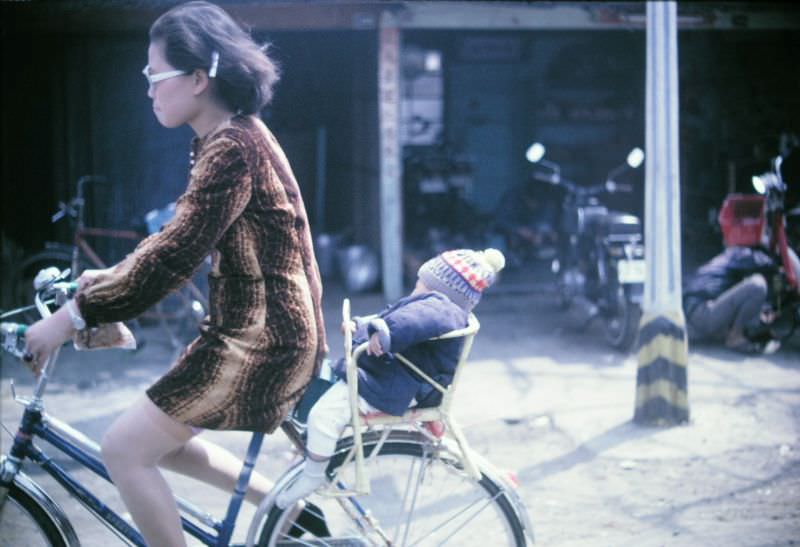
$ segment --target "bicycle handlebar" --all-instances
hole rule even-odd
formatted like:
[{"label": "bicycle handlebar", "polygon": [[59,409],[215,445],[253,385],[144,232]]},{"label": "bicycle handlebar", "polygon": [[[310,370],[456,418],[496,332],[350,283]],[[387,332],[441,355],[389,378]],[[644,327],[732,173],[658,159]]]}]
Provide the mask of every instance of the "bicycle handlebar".
[{"label": "bicycle handlebar", "polygon": [[[36,291],[34,297],[35,306],[43,318],[51,315],[49,304],[62,305],[77,292],[78,286],[77,282],[60,280],[65,276],[69,276],[69,269],[62,271],[51,268],[47,268],[40,271],[36,280]],[[26,324],[11,322],[0,322],[0,348],[18,358],[23,358],[25,351],[25,334],[28,328]],[[26,307],[3,315],[4,317],[19,313],[30,308]]]},{"label": "bicycle handlebar", "polygon": [[54,223],[67,216],[77,219],[79,224],[83,225],[83,207],[85,203],[84,194],[84,185],[91,182],[106,182],[105,176],[91,175],[82,175],[77,182],[77,191],[76,196],[67,203],[60,201],[58,210],[51,217],[51,222]]},{"label": "bicycle handlebar", "polygon": [[[37,275],[34,281],[35,294],[34,298],[35,306],[43,318],[50,316],[51,312],[48,306],[51,302],[61,307],[77,290],[78,286],[76,282],[63,280],[69,277],[70,269],[61,271],[54,267],[42,269]],[[25,334],[27,326],[14,323],[0,323],[0,344],[4,350],[18,358],[25,360],[27,352],[25,345]],[[41,367],[33,393],[33,403],[40,404],[48,382],[48,378],[60,353],[60,346],[46,360]],[[49,300],[45,300],[50,297],[55,297]]]},{"label": "bicycle handlebar", "polygon": [[601,184],[595,184],[586,186],[580,185],[573,181],[560,176],[556,177],[547,177],[535,176],[536,180],[541,180],[550,184],[564,188],[568,192],[578,197],[590,197],[605,194],[612,194],[620,192],[629,192],[633,191],[633,184],[618,183],[614,180],[610,179]]},{"label": "bicycle handlebar", "polygon": [[78,179],[77,186],[77,194],[79,198],[83,198],[84,195],[83,188],[86,183],[93,182],[105,182],[106,180],[105,176],[95,175],[83,175]]}]

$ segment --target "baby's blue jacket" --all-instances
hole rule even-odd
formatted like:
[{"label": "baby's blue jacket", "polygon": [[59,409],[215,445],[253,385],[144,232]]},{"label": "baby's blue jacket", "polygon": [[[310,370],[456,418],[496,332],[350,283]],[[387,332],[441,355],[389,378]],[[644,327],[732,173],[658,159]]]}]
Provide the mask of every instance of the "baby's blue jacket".
[{"label": "baby's blue jacket", "polygon": [[[399,352],[436,381],[447,387],[452,381],[463,342],[462,338],[434,341],[427,340],[453,330],[467,327],[468,313],[441,293],[433,291],[422,294],[402,298],[375,316],[357,320],[357,329],[353,337],[354,347],[369,340],[368,325],[383,321],[388,329],[390,348],[384,347],[384,355],[377,357],[363,353],[358,362],[358,394],[371,405],[383,412],[393,415],[402,415],[416,397],[418,406],[435,406],[441,399],[441,394],[427,382],[396,359],[392,353]],[[339,378],[346,379],[343,358],[333,368]]]}]

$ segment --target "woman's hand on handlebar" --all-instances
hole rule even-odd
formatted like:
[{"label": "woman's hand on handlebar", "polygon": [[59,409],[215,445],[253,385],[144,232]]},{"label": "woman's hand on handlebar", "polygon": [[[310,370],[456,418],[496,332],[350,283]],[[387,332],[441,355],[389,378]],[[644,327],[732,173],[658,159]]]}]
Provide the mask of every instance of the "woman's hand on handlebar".
[{"label": "woman's hand on handlebar", "polygon": [[78,291],[84,290],[84,289],[93,285],[97,282],[99,278],[111,270],[111,267],[106,269],[88,269],[83,271],[77,280],[78,286]]},{"label": "woman's hand on handlebar", "polygon": [[26,344],[26,351],[31,357],[30,361],[26,360],[36,376],[38,376],[46,360],[55,350],[72,337],[74,328],[66,306],[63,306],[50,316],[38,321],[28,328],[25,334]]}]

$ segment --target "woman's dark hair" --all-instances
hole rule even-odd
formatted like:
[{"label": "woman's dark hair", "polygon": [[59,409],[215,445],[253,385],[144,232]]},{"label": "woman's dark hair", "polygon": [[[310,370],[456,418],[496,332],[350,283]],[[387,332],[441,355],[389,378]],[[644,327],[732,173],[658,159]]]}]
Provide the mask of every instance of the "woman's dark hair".
[{"label": "woman's dark hair", "polygon": [[191,72],[197,69],[211,70],[212,64],[212,53],[217,52],[219,56],[215,79],[217,96],[233,111],[248,114],[259,113],[270,101],[273,94],[273,87],[279,79],[279,71],[275,62],[266,53],[267,46],[259,46],[243,28],[222,8],[204,1],[192,1],[175,7],[160,16],[152,25],[149,33],[150,41],[163,43],[166,60],[177,69]]}]

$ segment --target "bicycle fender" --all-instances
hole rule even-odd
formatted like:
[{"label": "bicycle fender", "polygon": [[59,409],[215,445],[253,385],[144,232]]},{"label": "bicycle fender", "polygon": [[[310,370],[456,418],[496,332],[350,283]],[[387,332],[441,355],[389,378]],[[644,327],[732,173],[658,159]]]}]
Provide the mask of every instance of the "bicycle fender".
[{"label": "bicycle fender", "polygon": [[265,521],[279,494],[290,483],[302,472],[304,460],[300,458],[288,469],[284,472],[281,476],[274,484],[268,495],[260,502],[253,516],[246,536],[245,545],[248,547],[255,545],[260,528],[260,524]]},{"label": "bicycle fender", "polygon": [[[511,504],[522,522],[523,527],[531,542],[535,544],[535,538],[532,523],[526,506],[524,502],[517,492],[517,486],[510,481],[508,472],[504,472],[480,454],[469,448],[471,457],[480,471],[490,479],[496,483],[502,485],[504,494]],[[446,444],[450,442],[448,438],[444,443]],[[456,450],[455,454],[460,453]]]},{"label": "bicycle fender", "polygon": [[14,478],[14,484],[33,498],[53,521],[57,524],[58,528],[62,531],[64,539],[68,545],[78,547],[80,544],[78,537],[71,523],[62,509],[36,482],[29,478],[26,474],[19,472]]},{"label": "bicycle fender", "polygon": [[632,303],[640,305],[643,301],[644,287],[644,283],[633,283],[625,285],[624,289],[626,296]]},{"label": "bicycle fender", "polygon": [[[304,459],[298,457],[295,462],[276,480],[269,494],[259,504],[252,518],[246,537],[245,546],[250,547],[255,544],[261,524],[268,516],[280,492],[292,482],[302,472]],[[422,444],[428,442],[421,434],[402,431],[393,431],[388,440],[398,440],[418,442]],[[339,440],[336,447],[335,454],[351,450],[353,443],[353,436],[348,436]],[[373,442],[380,437],[379,432],[372,431],[365,434],[362,441],[366,444]]]}]

